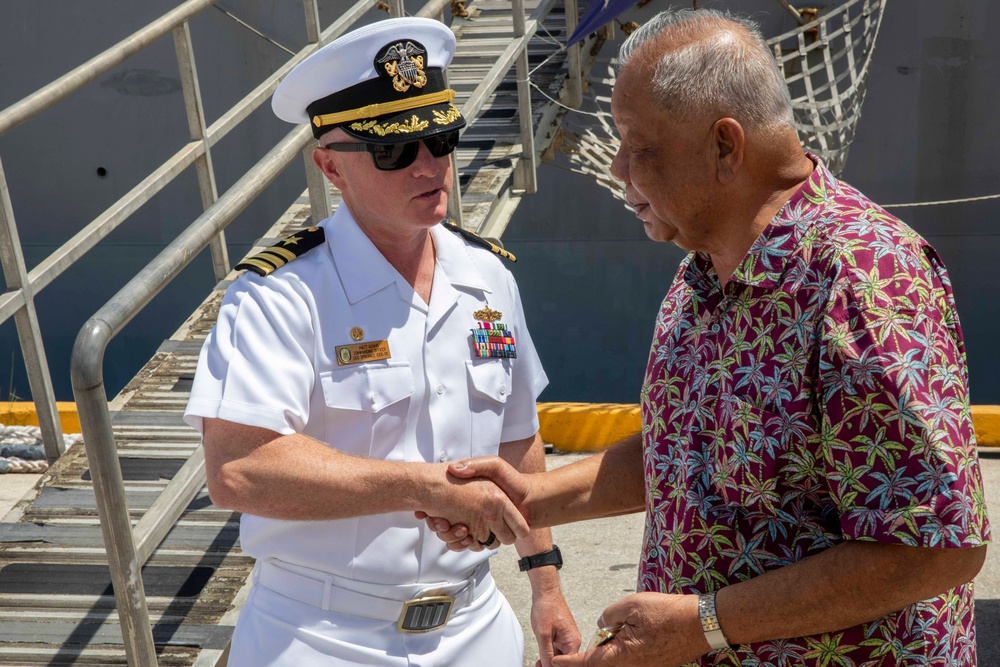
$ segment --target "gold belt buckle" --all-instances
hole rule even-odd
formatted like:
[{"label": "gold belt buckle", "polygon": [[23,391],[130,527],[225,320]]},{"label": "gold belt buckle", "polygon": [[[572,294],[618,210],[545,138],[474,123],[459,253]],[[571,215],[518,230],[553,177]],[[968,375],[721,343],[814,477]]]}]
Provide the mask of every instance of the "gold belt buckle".
[{"label": "gold belt buckle", "polygon": [[448,595],[432,595],[412,599],[404,602],[397,626],[398,631],[404,633],[420,633],[432,631],[443,627],[448,621],[453,610],[456,598]]}]

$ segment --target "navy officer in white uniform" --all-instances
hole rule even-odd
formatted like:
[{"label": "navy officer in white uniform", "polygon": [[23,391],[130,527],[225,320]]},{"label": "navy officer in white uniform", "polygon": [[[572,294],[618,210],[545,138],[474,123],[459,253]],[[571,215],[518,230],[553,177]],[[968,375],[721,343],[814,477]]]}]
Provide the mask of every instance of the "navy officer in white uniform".
[{"label": "navy officer in white uniform", "polygon": [[[558,585],[560,557],[547,529],[531,531],[508,499],[488,481],[459,481],[445,473],[449,460],[497,453],[526,473],[546,467],[534,401],[547,382],[526,326],[517,287],[501,256],[509,253],[442,223],[456,179],[448,158],[465,123],[442,76],[456,48],[452,31],[433,19],[388,19],[348,33],[307,58],[280,83],[271,105],[282,120],[311,124],[318,142],[313,161],[343,195],[335,215],[238,265],[249,270],[229,288],[200,358],[185,420],[202,431],[210,494],[216,505],[241,511],[241,548],[257,559],[251,589],[233,635],[230,665],[522,666],[523,638],[518,621],[489,574],[489,557],[500,543],[514,543],[533,588],[532,624],[544,667],[554,652],[576,652],[581,638]],[[462,515],[477,551],[452,553],[413,513]]]}]

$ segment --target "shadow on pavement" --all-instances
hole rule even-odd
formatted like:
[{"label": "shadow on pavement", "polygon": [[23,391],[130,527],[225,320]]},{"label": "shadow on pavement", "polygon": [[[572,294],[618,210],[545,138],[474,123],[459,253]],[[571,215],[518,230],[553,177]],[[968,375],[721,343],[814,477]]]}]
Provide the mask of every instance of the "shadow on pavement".
[{"label": "shadow on pavement", "polygon": [[975,603],[978,664],[983,665],[1000,665],[1000,600],[992,599],[976,599]]}]

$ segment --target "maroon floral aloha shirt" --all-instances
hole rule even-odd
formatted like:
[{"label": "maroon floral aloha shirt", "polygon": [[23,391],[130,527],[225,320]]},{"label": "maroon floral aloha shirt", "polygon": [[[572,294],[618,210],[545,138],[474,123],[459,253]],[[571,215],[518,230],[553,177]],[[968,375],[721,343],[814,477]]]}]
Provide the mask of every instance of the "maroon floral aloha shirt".
[{"label": "maroon floral aloha shirt", "polygon": [[[761,234],[723,291],[708,257],[694,252],[683,261],[659,312],[641,399],[647,496],[645,543],[637,590],[673,593],[707,593],[794,563],[849,539],[937,548],[974,547],[988,542],[990,533],[970,411],[964,346],[949,279],[935,251],[914,231],[833,175],[818,162],[812,175]],[[740,646],[736,653],[707,655],[697,664],[748,667],[872,667],[976,665],[976,650],[972,584],[968,584],[870,623],[827,634]]]}]

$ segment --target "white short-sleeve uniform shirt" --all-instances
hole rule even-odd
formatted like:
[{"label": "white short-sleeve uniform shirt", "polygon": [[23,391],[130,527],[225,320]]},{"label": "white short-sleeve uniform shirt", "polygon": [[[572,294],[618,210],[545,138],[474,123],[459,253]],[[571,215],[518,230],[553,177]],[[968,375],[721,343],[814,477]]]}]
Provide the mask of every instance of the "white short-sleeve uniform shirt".
[{"label": "white short-sleeve uniform shirt", "polygon": [[[531,437],[538,429],[535,399],[548,382],[525,325],[518,290],[511,274],[491,251],[472,245],[440,225],[431,229],[437,257],[430,302],[426,304],[361,231],[346,205],[341,205],[334,216],[322,222],[326,242],[264,277],[248,272],[227,290],[216,325],[202,349],[185,419],[198,429],[202,418],[218,418],[288,434],[301,432],[347,454],[393,461],[436,462],[497,453],[500,443]],[[245,552],[259,559],[272,558],[362,581],[395,584],[459,580],[490,555],[490,551],[453,553],[409,511],[328,521],[285,521],[243,514],[240,541]],[[499,312],[515,338],[516,358],[474,358],[470,331],[478,325],[473,313],[486,307]],[[339,366],[335,348],[357,342],[350,334],[355,326],[363,331],[363,342],[388,340],[389,359]]]}]

